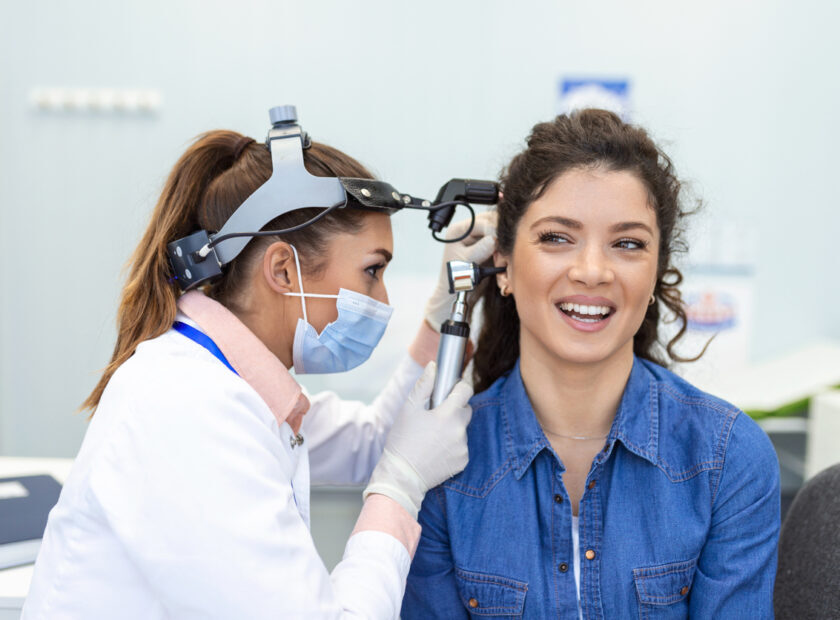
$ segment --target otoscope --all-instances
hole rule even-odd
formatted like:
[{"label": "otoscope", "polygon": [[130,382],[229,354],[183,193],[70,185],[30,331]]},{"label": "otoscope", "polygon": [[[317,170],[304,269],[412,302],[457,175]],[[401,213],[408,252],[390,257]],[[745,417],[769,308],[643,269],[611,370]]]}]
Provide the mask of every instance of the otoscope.
[{"label": "otoscope", "polygon": [[467,296],[484,277],[505,271],[505,267],[493,268],[495,267],[483,268],[471,262],[455,260],[447,262],[447,272],[449,284],[449,292],[456,295],[449,318],[441,326],[441,335],[437,358],[437,373],[431,399],[431,407],[434,408],[444,401],[461,377],[470,329],[468,322],[468,307]]}]

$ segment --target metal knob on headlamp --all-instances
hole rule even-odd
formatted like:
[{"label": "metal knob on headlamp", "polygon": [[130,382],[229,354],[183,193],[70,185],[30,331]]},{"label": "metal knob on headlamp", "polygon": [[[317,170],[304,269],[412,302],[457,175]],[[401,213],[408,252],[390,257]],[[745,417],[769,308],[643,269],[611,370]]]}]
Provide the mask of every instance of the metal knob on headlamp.
[{"label": "metal knob on headlamp", "polygon": [[[296,106],[292,105],[273,106],[269,111],[269,118],[273,129],[279,129],[285,126],[296,125],[298,121]],[[303,149],[308,149],[311,145],[311,140],[308,133],[301,130],[301,140]],[[270,150],[270,134],[266,141],[266,145]]]},{"label": "metal knob on headlamp", "polygon": [[505,271],[505,267],[482,268],[474,263],[465,261],[450,261],[446,264],[449,283],[449,292],[456,295],[449,318],[441,326],[440,331],[441,335],[437,358],[437,373],[431,399],[432,408],[436,407],[445,400],[455,385],[461,378],[470,330],[468,319],[468,293],[473,290],[484,277]]},{"label": "metal knob on headlamp", "polygon": [[269,119],[273,127],[279,124],[296,123],[298,119],[297,115],[296,106],[292,105],[283,105],[279,106],[275,106],[269,110]]}]

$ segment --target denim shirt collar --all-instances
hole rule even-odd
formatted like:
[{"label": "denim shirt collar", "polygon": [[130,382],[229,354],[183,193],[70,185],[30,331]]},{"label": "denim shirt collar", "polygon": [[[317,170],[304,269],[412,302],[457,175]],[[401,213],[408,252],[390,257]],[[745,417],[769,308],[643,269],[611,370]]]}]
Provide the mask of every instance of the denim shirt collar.
[{"label": "denim shirt collar", "polygon": [[[620,442],[630,451],[656,466],[658,457],[659,416],[657,408],[658,400],[656,379],[642,360],[634,356],[633,366],[603,450],[596,455],[595,463],[603,463],[611,454],[616,441]],[[538,454],[545,449],[554,452],[537,420],[522,380],[519,359],[508,375],[502,388],[502,407],[507,437],[508,452],[513,461],[513,473],[520,479]]]}]

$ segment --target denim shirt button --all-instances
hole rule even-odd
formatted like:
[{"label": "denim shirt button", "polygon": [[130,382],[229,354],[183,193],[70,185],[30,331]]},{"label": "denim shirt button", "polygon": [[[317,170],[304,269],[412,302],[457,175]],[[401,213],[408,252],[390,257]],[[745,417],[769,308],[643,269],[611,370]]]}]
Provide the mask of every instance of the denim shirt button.
[{"label": "denim shirt button", "polygon": [[689,588],[688,586],[684,586],[680,591],[680,595],[683,596],[684,596],[689,592]]},{"label": "denim shirt button", "polygon": [[594,559],[596,555],[594,550],[590,549],[586,551],[585,556],[587,560],[592,560]]},{"label": "denim shirt button", "polygon": [[588,485],[588,489],[593,489],[596,485],[596,484],[595,480],[591,480]]},{"label": "denim shirt button", "polygon": [[468,602],[469,606],[472,608],[477,608],[478,606],[478,601],[474,598],[470,598]]},{"label": "denim shirt button", "polygon": [[558,565],[558,570],[563,573],[567,572],[568,568],[568,564],[564,562]]},{"label": "denim shirt button", "polygon": [[563,502],[563,498],[562,495],[558,494],[556,494],[555,493],[554,498],[555,503],[560,504]]}]

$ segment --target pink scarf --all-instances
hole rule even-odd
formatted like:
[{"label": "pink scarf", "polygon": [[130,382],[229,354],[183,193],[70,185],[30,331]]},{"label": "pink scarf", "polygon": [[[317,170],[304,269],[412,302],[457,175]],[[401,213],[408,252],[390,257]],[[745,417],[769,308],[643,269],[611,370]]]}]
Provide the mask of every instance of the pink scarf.
[{"label": "pink scarf", "polygon": [[303,417],[310,405],[300,386],[292,377],[286,368],[272,352],[231,312],[221,304],[211,299],[199,291],[190,291],[180,297],[177,303],[179,310],[198,324],[201,328],[216,344],[240,376],[255,390],[268,406],[280,426],[286,421],[295,433],[299,431]]}]

